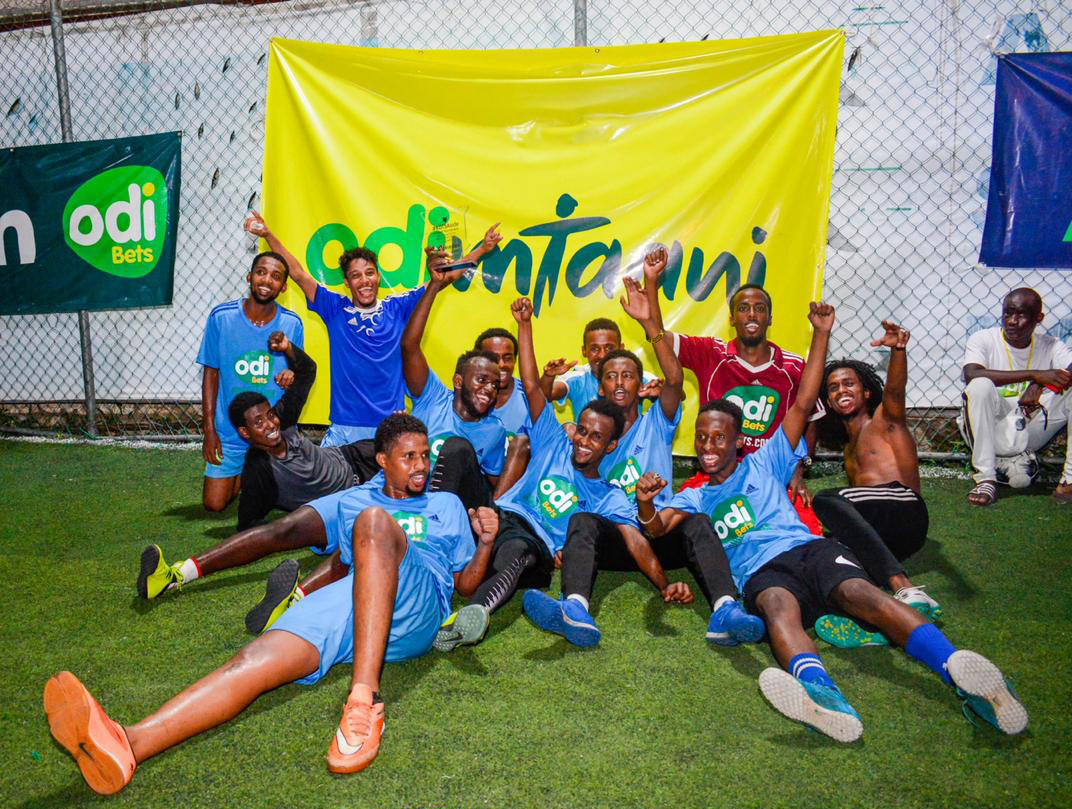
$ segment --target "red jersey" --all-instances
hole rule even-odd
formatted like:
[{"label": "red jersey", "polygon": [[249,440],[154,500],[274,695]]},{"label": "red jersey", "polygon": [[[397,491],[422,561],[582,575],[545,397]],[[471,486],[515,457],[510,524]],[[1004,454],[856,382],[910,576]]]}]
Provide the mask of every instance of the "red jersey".
[{"label": "red jersey", "polygon": [[675,335],[675,350],[683,366],[693,371],[697,378],[701,407],[713,399],[724,398],[738,405],[744,414],[742,432],[745,441],[740,454],[747,455],[761,447],[778,427],[797,395],[804,364],[804,359],[771,343],[772,355],[768,362],[759,366],[751,365],[739,357],[736,341],[726,342],[718,338]]}]

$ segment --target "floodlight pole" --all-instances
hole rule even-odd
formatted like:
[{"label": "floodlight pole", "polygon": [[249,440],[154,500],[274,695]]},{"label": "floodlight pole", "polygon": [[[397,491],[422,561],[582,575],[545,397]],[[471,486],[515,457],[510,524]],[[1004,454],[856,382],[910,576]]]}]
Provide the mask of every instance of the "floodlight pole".
[{"label": "floodlight pole", "polygon": [[588,42],[587,31],[587,0],[574,0],[574,46],[580,47],[587,46]]},{"label": "floodlight pole", "polygon": [[[65,143],[74,141],[73,134],[62,23],[62,0],[49,0],[49,12],[54,52],[54,57],[60,115],[62,138]],[[87,432],[92,436],[97,436],[95,384],[93,370],[89,313],[80,309],[78,316],[85,403],[87,423]]]}]

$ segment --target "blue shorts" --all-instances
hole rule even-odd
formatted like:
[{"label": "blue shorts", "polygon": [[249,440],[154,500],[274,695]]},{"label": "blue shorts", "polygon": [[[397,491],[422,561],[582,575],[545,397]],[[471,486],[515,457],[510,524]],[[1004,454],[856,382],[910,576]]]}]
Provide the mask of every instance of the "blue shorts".
[{"label": "blue shorts", "polygon": [[345,489],[338,492],[315,499],[306,504],[317,512],[324,524],[326,544],[323,548],[315,547],[309,547],[314,553],[322,555],[330,555],[339,549],[340,533],[338,522],[338,505],[340,500],[349,490]]},{"label": "blue shorts", "polygon": [[[425,562],[422,553],[410,544],[399,568],[398,584],[385,657],[385,662],[398,662],[421,656],[429,650],[442,623],[449,616],[452,588],[445,588]],[[287,631],[305,640],[318,649],[320,657],[317,670],[294,682],[304,685],[312,685],[322,679],[334,664],[352,662],[354,649],[353,628],[353,573],[345,578],[313,592],[285,612],[269,631]]]},{"label": "blue shorts", "polygon": [[246,453],[249,447],[243,440],[233,444],[221,442],[221,450],[223,458],[219,465],[205,463],[204,478],[230,478],[240,476],[242,472]]},{"label": "blue shorts", "polygon": [[325,447],[339,446],[365,439],[374,439],[377,427],[351,426],[336,424],[332,424],[323,437],[320,446]]}]

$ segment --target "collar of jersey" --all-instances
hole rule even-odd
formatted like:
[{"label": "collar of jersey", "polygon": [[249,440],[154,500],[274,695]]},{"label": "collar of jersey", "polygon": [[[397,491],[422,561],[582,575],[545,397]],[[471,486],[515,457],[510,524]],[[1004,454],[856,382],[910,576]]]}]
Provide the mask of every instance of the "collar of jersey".
[{"label": "collar of jersey", "polygon": [[754,373],[758,373],[772,366],[781,366],[782,353],[780,347],[768,340],[768,344],[771,348],[771,359],[767,362],[761,365],[755,366],[741,359],[738,351],[736,339],[733,339],[727,342],[727,355],[735,357],[738,363]]}]

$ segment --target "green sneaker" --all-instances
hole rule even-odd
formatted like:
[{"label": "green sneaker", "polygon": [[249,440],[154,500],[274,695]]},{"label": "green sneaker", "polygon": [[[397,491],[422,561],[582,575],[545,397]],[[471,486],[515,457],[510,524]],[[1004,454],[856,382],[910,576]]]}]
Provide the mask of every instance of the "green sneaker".
[{"label": "green sneaker", "polygon": [[460,645],[470,645],[478,643],[485,636],[490,620],[490,614],[487,608],[479,604],[470,604],[460,609],[440,627],[432,646],[440,652],[449,652]]},{"label": "green sneaker", "polygon": [[264,598],[246,614],[245,621],[247,630],[253,634],[261,634],[273,625],[284,612],[294,603],[298,585],[300,566],[296,560],[286,560],[277,566],[269,575]]},{"label": "green sneaker", "polygon": [[141,565],[136,587],[139,596],[144,599],[150,600],[170,589],[181,588],[184,580],[178,565],[167,565],[163,558],[161,548],[156,545],[151,545],[144,550],[141,556]]},{"label": "green sneaker", "polygon": [[889,646],[889,640],[879,632],[871,632],[864,629],[850,618],[844,616],[831,614],[820,617],[815,624],[815,631],[818,636],[831,645],[847,649],[868,646]]},{"label": "green sneaker", "polygon": [[946,664],[946,669],[956,689],[957,695],[962,698],[965,717],[974,724],[972,713],[1007,734],[1012,735],[1022,732],[1028,724],[1027,712],[1015,691],[996,666],[984,657],[972,651],[958,650],[952,654]]}]

